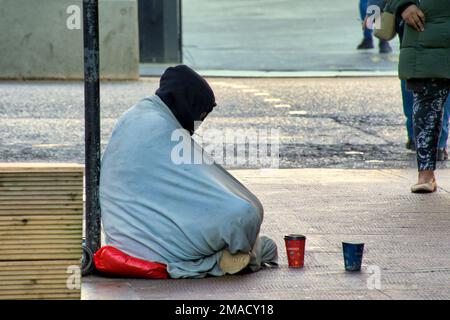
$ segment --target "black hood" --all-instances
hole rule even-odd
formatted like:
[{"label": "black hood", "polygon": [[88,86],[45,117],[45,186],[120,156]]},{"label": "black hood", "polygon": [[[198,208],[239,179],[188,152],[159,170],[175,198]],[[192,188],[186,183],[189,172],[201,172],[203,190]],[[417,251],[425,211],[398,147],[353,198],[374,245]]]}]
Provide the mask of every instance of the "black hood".
[{"label": "black hood", "polygon": [[180,123],[184,129],[188,130],[192,135],[194,132],[194,122],[199,121],[203,121],[207,114],[211,112],[216,105],[214,93],[206,80],[190,68],[184,65],[169,68],[165,71],[160,80],[160,86],[156,93],[169,108]]}]

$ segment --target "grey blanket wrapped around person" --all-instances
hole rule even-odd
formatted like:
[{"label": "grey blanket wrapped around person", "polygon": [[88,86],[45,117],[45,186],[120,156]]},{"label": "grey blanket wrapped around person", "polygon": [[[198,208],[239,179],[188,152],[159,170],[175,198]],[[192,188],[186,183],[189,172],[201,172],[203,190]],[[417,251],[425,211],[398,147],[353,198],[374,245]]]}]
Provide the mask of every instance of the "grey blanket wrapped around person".
[{"label": "grey blanket wrapped around person", "polygon": [[[201,278],[208,275],[221,276],[227,273],[236,273],[244,269],[257,272],[264,263],[277,264],[277,247],[271,239],[259,236],[260,228],[263,221],[263,207],[257,198],[237,180],[213,160],[191,137],[193,127],[188,119],[202,121],[215,105],[212,92],[204,79],[185,66],[168,69],[161,79],[161,86],[156,95],[145,98],[120,117],[114,129],[102,160],[100,187],[100,198],[103,228],[107,244],[137,258],[166,264],[171,278]],[[198,156],[205,160],[200,163],[186,163],[174,160],[174,152],[182,141],[188,141],[189,151],[192,157]],[[187,94],[185,107],[174,106],[181,97],[176,93],[164,94],[173,90]],[[204,90],[209,90],[207,98],[202,99],[194,95],[202,95]],[[187,116],[183,110],[189,108],[191,113]],[[180,139],[173,139],[174,131]],[[197,104],[191,108],[188,103]]]}]

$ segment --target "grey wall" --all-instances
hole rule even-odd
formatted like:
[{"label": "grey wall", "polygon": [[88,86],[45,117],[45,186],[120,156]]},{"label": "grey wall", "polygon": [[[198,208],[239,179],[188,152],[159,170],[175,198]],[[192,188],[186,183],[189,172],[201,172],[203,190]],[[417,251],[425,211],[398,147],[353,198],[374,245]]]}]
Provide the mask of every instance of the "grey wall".
[{"label": "grey wall", "polygon": [[[82,17],[82,0],[0,0],[0,78],[5,79],[81,79],[83,75],[83,25],[81,19],[81,30],[69,30],[66,23],[69,15],[66,11],[71,4],[80,6]],[[106,79],[137,79],[139,75],[139,48],[137,6],[137,0],[99,0],[100,46],[100,60],[101,78]]]}]

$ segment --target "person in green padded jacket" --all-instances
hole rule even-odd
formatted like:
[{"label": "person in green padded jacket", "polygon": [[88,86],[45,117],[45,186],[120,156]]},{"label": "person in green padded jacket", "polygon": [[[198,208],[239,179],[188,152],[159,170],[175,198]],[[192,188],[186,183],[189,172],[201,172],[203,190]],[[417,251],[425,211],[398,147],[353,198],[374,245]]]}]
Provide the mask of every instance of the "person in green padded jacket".
[{"label": "person in green padded jacket", "polygon": [[413,193],[430,193],[438,190],[434,173],[436,166],[438,145],[443,119],[443,107],[449,95],[450,87],[450,0],[389,0],[384,11],[393,13],[402,18],[406,24],[400,53],[399,72],[399,77],[406,80],[408,88],[414,93],[413,119],[414,135],[416,146],[416,151],[419,174],[417,183],[410,188]]}]

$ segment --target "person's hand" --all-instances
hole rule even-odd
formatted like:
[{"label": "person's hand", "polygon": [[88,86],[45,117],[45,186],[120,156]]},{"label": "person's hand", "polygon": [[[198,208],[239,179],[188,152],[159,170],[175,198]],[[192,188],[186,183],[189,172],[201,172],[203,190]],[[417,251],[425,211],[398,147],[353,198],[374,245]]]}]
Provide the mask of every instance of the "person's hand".
[{"label": "person's hand", "polygon": [[420,31],[424,31],[425,20],[425,16],[423,12],[415,5],[411,5],[405,9],[402,13],[402,17],[405,22],[416,30],[420,32]]}]

